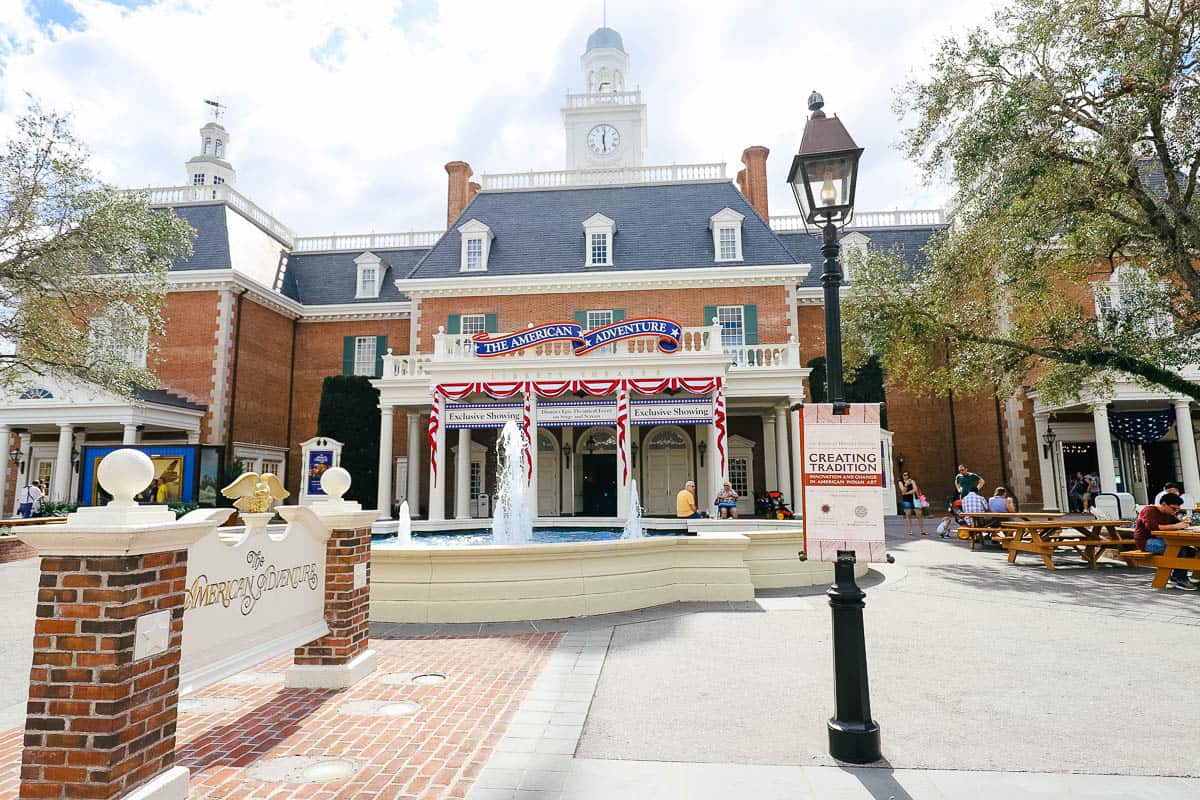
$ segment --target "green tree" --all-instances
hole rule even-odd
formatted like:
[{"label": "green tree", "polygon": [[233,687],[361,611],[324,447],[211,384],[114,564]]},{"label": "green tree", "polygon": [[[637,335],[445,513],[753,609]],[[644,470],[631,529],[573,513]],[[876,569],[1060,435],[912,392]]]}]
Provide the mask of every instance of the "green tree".
[{"label": "green tree", "polygon": [[174,214],[151,210],[144,196],[116,190],[97,179],[90,167],[88,154],[72,133],[68,119],[34,104],[16,121],[15,132],[0,154],[0,389],[18,390],[42,376],[85,381],[122,394],[156,384],[154,376],[131,356],[146,350],[149,335],[162,329],[160,311],[168,271],[175,260],[190,255],[194,230]]},{"label": "green tree", "polygon": [[316,434],[343,442],[340,465],[351,474],[353,480],[345,499],[357,500],[366,508],[376,508],[380,426],[379,394],[367,377],[338,375],[324,378]]},{"label": "green tree", "polygon": [[[1180,377],[1177,366],[1200,363],[1200,205],[1196,195],[1200,156],[1200,0],[1016,0],[994,16],[993,25],[941,43],[927,77],[911,81],[900,90],[896,107],[906,120],[902,149],[932,176],[948,177],[958,189],[953,228],[927,248],[927,267],[914,276],[897,253],[868,253],[859,264],[847,309],[850,362],[878,352],[891,379],[915,391],[1013,389],[1032,377],[1045,398],[1066,399],[1128,377],[1200,399],[1200,385]],[[1097,301],[1091,285],[1127,264]]]}]

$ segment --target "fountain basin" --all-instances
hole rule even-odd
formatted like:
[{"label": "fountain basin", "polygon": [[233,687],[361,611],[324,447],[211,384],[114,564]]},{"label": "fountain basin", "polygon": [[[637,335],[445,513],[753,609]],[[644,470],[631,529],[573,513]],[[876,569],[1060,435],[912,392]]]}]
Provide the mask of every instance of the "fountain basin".
[{"label": "fountain basin", "polygon": [[[619,612],[684,601],[752,601],[756,589],[832,583],[832,564],[797,559],[802,543],[801,531],[774,531],[706,532],[693,536],[651,536],[642,539],[523,545],[402,547],[378,543],[372,548],[371,619],[375,621],[422,623],[494,622],[573,617]],[[867,566],[860,563],[856,572],[865,574]]]}]

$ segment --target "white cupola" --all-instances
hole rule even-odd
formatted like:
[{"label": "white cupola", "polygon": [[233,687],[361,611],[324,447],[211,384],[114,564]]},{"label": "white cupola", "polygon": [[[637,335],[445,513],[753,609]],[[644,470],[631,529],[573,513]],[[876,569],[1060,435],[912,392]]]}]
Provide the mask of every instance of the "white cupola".
[{"label": "white cupola", "polygon": [[214,120],[207,123],[200,130],[200,153],[186,162],[187,178],[188,185],[200,186],[227,185],[234,186],[237,174],[227,159],[230,137],[228,131],[220,124]]},{"label": "white cupola", "polygon": [[562,113],[566,136],[566,165],[569,170],[642,166],[647,143],[646,108],[641,101],[641,93],[630,81],[629,68],[630,60],[619,33],[606,25],[592,32],[580,60],[586,90],[581,94],[569,94]]}]

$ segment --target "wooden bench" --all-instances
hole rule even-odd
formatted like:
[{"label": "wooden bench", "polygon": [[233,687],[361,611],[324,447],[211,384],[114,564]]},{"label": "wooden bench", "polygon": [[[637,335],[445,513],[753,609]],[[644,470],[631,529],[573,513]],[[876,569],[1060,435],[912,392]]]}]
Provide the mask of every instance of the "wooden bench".
[{"label": "wooden bench", "polygon": [[[1193,531],[1168,531],[1160,530],[1153,534],[1166,542],[1166,553],[1157,554],[1142,550],[1131,550],[1120,553],[1119,556],[1127,561],[1131,567],[1148,566],[1156,570],[1151,584],[1153,588],[1162,589],[1166,587],[1172,570],[1181,569],[1192,571],[1193,578],[1200,569],[1200,534]],[[1198,555],[1187,557],[1181,555],[1181,548],[1186,546],[1197,548]]]},{"label": "wooden bench", "polygon": [[[961,538],[967,538],[970,542],[970,549],[974,550],[977,544],[982,545],[985,537],[990,537],[994,538],[994,535],[1004,533],[1002,529],[998,527],[979,527],[961,526],[957,529]],[[967,537],[961,537],[962,532],[968,533]]]},{"label": "wooden bench", "polygon": [[1085,559],[1091,569],[1095,569],[1100,555],[1106,549],[1114,549],[1119,551],[1123,548],[1136,546],[1134,540],[1118,533],[1117,528],[1125,524],[1120,521],[1084,520],[1061,520],[1037,522],[1002,522],[1005,533],[1010,534],[1000,542],[1008,551],[1008,563],[1015,563],[1017,554],[1023,552],[1040,555],[1047,570],[1056,569],[1051,556],[1057,549],[1072,548]]}]

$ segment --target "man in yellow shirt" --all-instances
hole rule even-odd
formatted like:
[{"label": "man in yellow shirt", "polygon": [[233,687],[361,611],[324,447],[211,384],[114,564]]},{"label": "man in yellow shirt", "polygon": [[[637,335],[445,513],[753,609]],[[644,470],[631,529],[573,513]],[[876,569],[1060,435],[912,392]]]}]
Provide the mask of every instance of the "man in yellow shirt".
[{"label": "man in yellow shirt", "polygon": [[677,518],[700,518],[701,514],[697,510],[695,498],[695,483],[689,480],[681,491],[677,494]]}]

